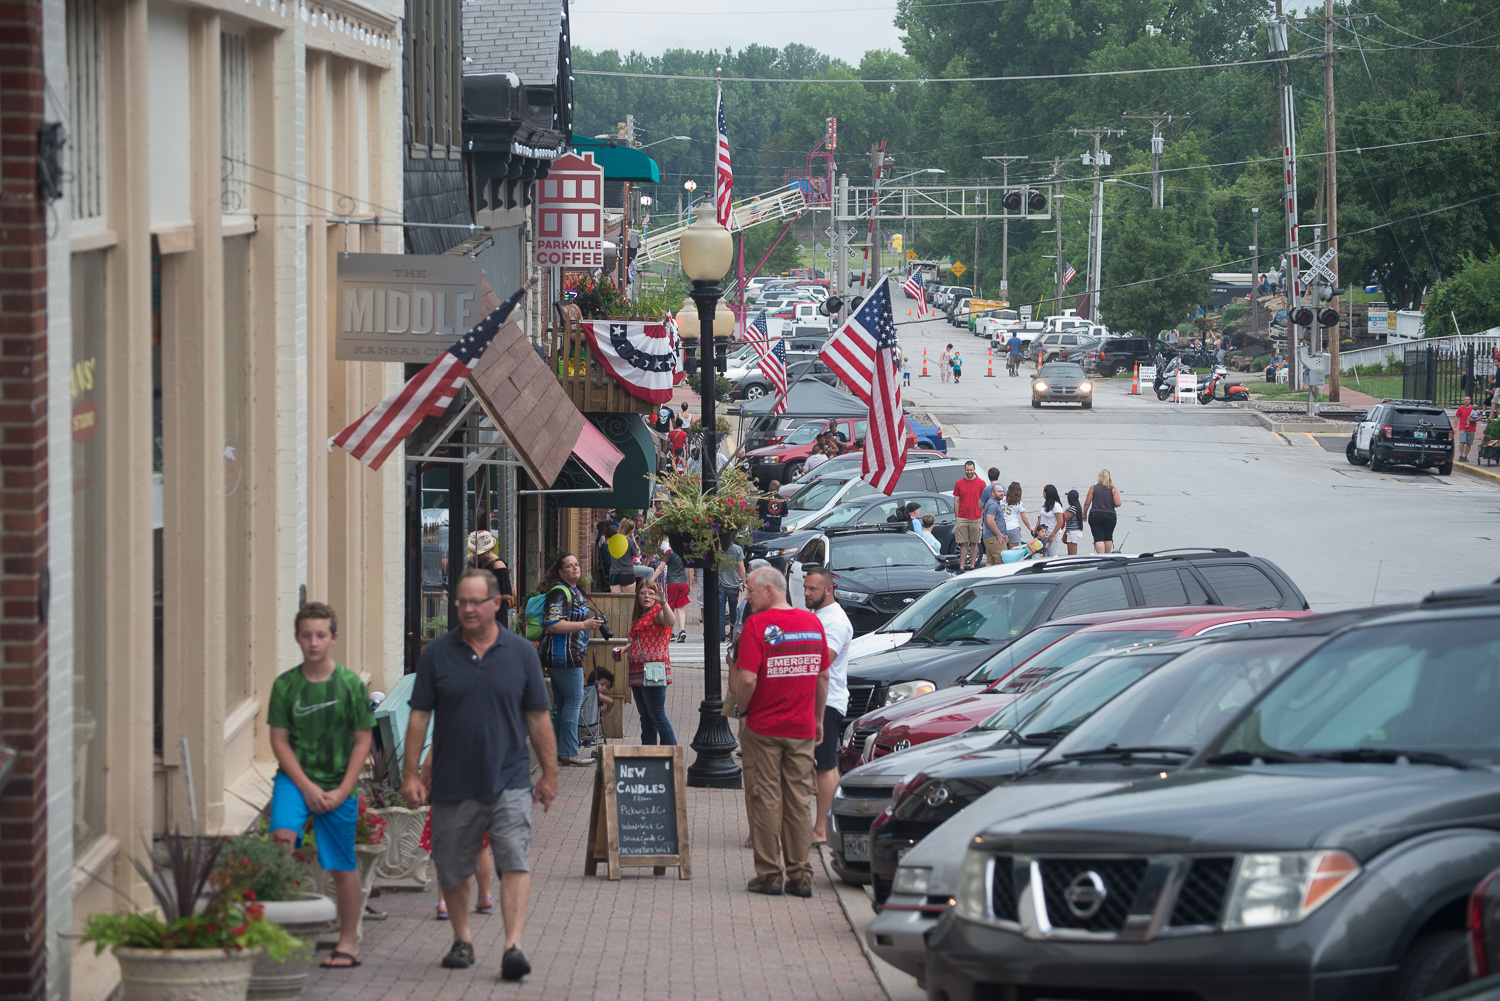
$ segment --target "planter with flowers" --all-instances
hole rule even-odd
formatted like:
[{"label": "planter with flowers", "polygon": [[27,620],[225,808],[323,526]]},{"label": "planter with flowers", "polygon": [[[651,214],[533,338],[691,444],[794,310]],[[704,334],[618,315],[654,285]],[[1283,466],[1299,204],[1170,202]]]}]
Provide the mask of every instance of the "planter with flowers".
[{"label": "planter with flowers", "polygon": [[[367,798],[359,797],[355,852],[362,890],[360,923],[357,932],[362,937],[364,912],[374,885],[375,869],[387,848],[387,826],[384,819],[371,810]],[[336,892],[331,875],[319,865],[311,821],[304,832],[302,849],[316,892],[336,900]],[[318,945],[331,947],[337,944],[339,928],[336,920],[327,925],[318,935]]]},{"label": "planter with flowers", "polygon": [[370,776],[365,783],[372,814],[385,822],[385,851],[374,866],[375,885],[386,888],[425,889],[427,884],[427,871],[430,855],[421,845],[421,838],[430,807],[408,808],[399,790],[399,774],[383,749],[375,749],[370,754]]},{"label": "planter with flowers", "polygon": [[263,907],[263,919],[274,923],[309,946],[305,955],[279,963],[264,953],[255,961],[248,991],[248,1001],[294,1001],[301,995],[312,966],[312,950],[320,933],[337,917],[336,908],[331,898],[313,893],[304,856],[289,846],[273,842],[263,831],[226,839],[210,884],[216,887],[236,889]]},{"label": "planter with flowers", "polygon": [[164,840],[160,858],[148,851],[148,863],[134,858],[131,862],[151,890],[157,909],[92,914],[84,922],[82,940],[94,944],[96,955],[110,947],[120,965],[122,1001],[245,1001],[256,961],[263,953],[276,963],[297,957],[308,950],[305,943],[265,917],[265,906],[254,899],[254,893],[235,885],[214,886],[212,878],[226,844],[218,839],[174,835]]},{"label": "planter with flowers", "polygon": [[698,473],[671,473],[660,475],[659,481],[668,494],[659,513],[647,526],[647,536],[653,543],[665,539],[690,568],[706,568],[721,559],[726,548],[738,538],[761,525],[757,505],[764,495],[757,491],[747,475],[738,468],[728,467],[719,474],[717,489],[713,494],[704,494]]}]

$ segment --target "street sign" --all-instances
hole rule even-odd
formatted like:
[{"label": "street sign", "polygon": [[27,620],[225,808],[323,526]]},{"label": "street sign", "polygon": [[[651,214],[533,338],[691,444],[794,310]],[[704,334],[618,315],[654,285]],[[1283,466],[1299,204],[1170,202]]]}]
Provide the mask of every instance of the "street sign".
[{"label": "street sign", "polygon": [[1316,284],[1320,275],[1326,283],[1333,284],[1336,280],[1336,276],[1327,266],[1336,256],[1337,250],[1331,247],[1319,258],[1311,249],[1300,249],[1299,254],[1303,260],[1309,267],[1301,273],[1301,279],[1306,284]]},{"label": "street sign", "polygon": [[913,260],[917,257],[915,251],[911,250],[906,250],[906,258],[909,260]]},{"label": "street sign", "polygon": [[959,261],[955,261],[949,270],[957,277],[961,277],[968,268]]},{"label": "street sign", "polygon": [[823,232],[831,239],[835,237],[837,232],[835,228],[831,226],[825,228]]},{"label": "street sign", "polygon": [[1033,307],[1030,305],[1024,305],[1019,308],[1019,317],[1022,322],[1030,322],[1033,317]]},{"label": "street sign", "polygon": [[1176,403],[1195,403],[1197,393],[1196,374],[1179,372],[1176,379]]}]

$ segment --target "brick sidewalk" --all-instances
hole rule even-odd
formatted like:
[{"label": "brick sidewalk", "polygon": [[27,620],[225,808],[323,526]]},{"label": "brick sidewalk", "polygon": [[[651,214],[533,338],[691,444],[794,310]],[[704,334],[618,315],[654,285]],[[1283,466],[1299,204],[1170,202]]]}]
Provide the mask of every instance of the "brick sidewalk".
[{"label": "brick sidewalk", "polygon": [[[751,853],[742,846],[746,832],[742,791],[688,789],[693,877],[652,876],[649,870],[625,869],[620,882],[582,875],[593,774],[590,769],[566,768],[561,771],[560,794],[547,815],[536,811],[532,857],[534,873],[529,919],[522,945],[534,970],[519,986],[497,980],[504,927],[499,913],[471,918],[478,965],[467,971],[444,971],[438,963],[452,941],[448,923],[433,920],[437,890],[426,893],[386,892],[372,903],[390,916],[383,922],[366,922],[359,969],[314,971],[304,992],[309,1001],[345,999],[405,1001],[415,995],[437,999],[546,998],[550,1001],[685,1001],[724,998],[734,1001],[883,1001],[884,996],[820,864],[816,866],[812,899],[750,895],[743,886],[754,875]],[[682,655],[666,707],[682,745],[692,740],[702,693],[702,670]],[[633,707],[626,708],[627,744],[639,739],[639,719]]]}]

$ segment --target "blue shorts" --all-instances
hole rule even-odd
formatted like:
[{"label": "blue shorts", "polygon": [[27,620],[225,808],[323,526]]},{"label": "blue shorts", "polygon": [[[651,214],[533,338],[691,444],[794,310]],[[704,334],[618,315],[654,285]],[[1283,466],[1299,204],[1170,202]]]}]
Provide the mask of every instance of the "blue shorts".
[{"label": "blue shorts", "polygon": [[351,796],[332,812],[324,814],[311,813],[301,792],[287,776],[279,772],[274,777],[270,821],[270,831],[287,830],[296,832],[298,846],[309,816],[313,820],[319,864],[327,871],[351,871],[357,868],[354,848],[358,813],[358,797]]}]

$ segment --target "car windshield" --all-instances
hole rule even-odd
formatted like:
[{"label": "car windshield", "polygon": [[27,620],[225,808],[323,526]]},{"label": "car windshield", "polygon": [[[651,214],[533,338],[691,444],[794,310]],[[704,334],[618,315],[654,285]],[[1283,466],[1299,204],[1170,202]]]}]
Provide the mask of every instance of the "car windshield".
[{"label": "car windshield", "polygon": [[811,520],[803,527],[809,529],[824,527],[835,527],[846,525],[865,509],[862,505],[855,504],[841,504],[826,513]]},{"label": "car windshield", "polygon": [[829,563],[832,570],[841,571],[897,566],[930,568],[936,566],[936,558],[928,545],[913,534],[904,532],[836,541],[832,546]]},{"label": "car windshield", "polygon": [[1494,724],[1500,709],[1500,639],[1491,616],[1373,626],[1346,633],[1322,647],[1283,679],[1225,739],[1218,749],[1221,754],[1233,753],[1329,757],[1344,760],[1394,760],[1404,752],[1494,763],[1500,759],[1500,728]]},{"label": "car windshield", "polygon": [[1086,672],[1073,683],[1058,690],[1054,688],[1052,695],[1014,728],[1024,740],[1054,741],[1070,732],[1102,705],[1173,657],[1171,652],[1154,653],[1109,657]]},{"label": "car windshield", "polygon": [[1070,684],[1098,664],[1103,663],[1110,655],[1100,655],[1084,659],[1066,667],[1047,672],[1021,672],[1016,680],[1026,680],[1029,685],[1019,696],[979,725],[980,730],[1000,730],[1015,729],[1020,723],[1043,705],[1061,688]]},{"label": "car windshield", "polygon": [[803,445],[813,443],[819,434],[826,430],[828,426],[826,422],[815,422],[801,425],[785,438],[783,444],[792,445]]},{"label": "car windshield", "polygon": [[1115,745],[1122,747],[1184,746],[1196,749],[1203,741],[1214,736],[1297,659],[1321,641],[1321,637],[1299,636],[1214,642],[1188,648],[1155,673],[1110,702],[1048,752],[1047,760],[1060,760],[1063,755]]},{"label": "car windshield", "polygon": [[847,482],[847,478],[828,479],[824,478],[811,483],[788,500],[789,509],[795,511],[816,511],[825,506]]},{"label": "car windshield", "polygon": [[966,589],[972,583],[961,578],[953,578],[937,586],[906,607],[884,625],[878,628],[876,632],[911,632],[924,625],[930,618],[951,601],[955,594]]},{"label": "car windshield", "polygon": [[982,664],[962,681],[966,684],[988,684],[1007,676],[1019,665],[1062,638],[1075,631],[1076,627],[1067,625],[1041,625],[1023,635]]},{"label": "car windshield", "polygon": [[943,643],[967,640],[982,643],[1007,642],[1027,629],[1045,599],[1055,585],[1050,582],[1015,583],[1009,580],[968,588],[956,594],[916,631],[911,642]]},{"label": "car windshield", "polygon": [[1069,665],[1085,657],[1102,652],[1118,652],[1157,643],[1177,635],[1177,631],[1113,628],[1079,630],[1040,651],[1037,655],[1020,665],[1026,670],[1037,668],[1055,668]]},{"label": "car windshield", "polygon": [[1052,362],[1043,366],[1040,371],[1041,376],[1047,378],[1070,378],[1083,379],[1085,374],[1081,366],[1074,363],[1060,362]]}]

